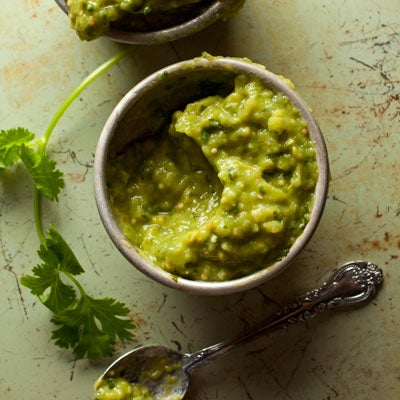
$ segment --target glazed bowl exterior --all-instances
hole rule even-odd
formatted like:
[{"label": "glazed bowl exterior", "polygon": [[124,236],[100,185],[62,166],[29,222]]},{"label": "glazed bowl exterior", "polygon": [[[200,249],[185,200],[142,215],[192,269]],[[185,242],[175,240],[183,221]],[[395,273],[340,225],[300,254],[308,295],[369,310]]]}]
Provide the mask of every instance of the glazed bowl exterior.
[{"label": "glazed bowl exterior", "polygon": [[[120,27],[115,25],[108,33],[106,37],[118,42],[130,44],[141,44],[146,45],[159,44],[174,41],[189,36],[202,30],[218,20],[227,18],[240,9],[245,0],[203,0],[200,4],[187,8],[182,11],[179,9],[168,15],[155,18],[151,20],[152,17],[144,16],[133,16],[126,19],[126,23]],[[66,0],[54,0],[64,13],[68,15],[68,8]],[[145,20],[150,20],[150,24]]]},{"label": "glazed bowl exterior", "polygon": [[[161,69],[140,82],[128,92],[115,108],[109,117],[100,136],[95,156],[94,173],[95,197],[100,216],[105,228],[115,245],[131,264],[150,278],[167,286],[191,293],[215,295],[237,293],[260,285],[283,271],[305,247],[315,231],[322,215],[327,196],[329,177],[329,166],[326,146],[321,132],[307,105],[296,92],[279,77],[259,65],[240,59],[224,57],[199,57],[194,59],[180,62]],[[156,133],[165,122],[165,115],[171,115],[175,110],[183,108],[187,103],[210,94],[203,90],[210,91],[213,85],[217,86],[232,81],[239,74],[246,74],[260,79],[266,86],[284,93],[298,109],[308,124],[309,133],[315,148],[319,174],[314,194],[314,200],[309,221],[304,230],[291,247],[288,253],[279,261],[250,275],[229,281],[219,282],[194,281],[175,276],[154,265],[142,256],[132,243],[126,238],[118,225],[110,205],[106,185],[106,173],[108,157],[111,153],[120,151],[129,143],[136,138]],[[162,108],[162,112],[156,112],[155,104]]]}]

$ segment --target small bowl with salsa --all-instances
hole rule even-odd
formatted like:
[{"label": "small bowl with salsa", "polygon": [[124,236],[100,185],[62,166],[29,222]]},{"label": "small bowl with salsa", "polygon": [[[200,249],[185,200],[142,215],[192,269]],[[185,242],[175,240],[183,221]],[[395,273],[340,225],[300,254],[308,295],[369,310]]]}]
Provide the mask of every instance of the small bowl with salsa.
[{"label": "small bowl with salsa", "polygon": [[325,205],[329,178],[328,155],[322,134],[308,107],[296,92],[291,82],[246,59],[204,55],[168,66],[144,79],[129,91],[112,112],[102,131],[96,152],[94,170],[95,196],[101,219],[112,241],[129,262],[147,276],[167,286],[197,294],[229,294],[252,288],[265,282],[284,270],[304,248],[316,229]]},{"label": "small bowl with salsa", "polygon": [[90,41],[105,36],[115,41],[132,44],[157,44],[174,41],[198,32],[220,19],[226,19],[239,11],[245,0],[114,0],[108,3],[101,0],[55,0],[59,7],[69,16],[71,25],[81,40]]}]

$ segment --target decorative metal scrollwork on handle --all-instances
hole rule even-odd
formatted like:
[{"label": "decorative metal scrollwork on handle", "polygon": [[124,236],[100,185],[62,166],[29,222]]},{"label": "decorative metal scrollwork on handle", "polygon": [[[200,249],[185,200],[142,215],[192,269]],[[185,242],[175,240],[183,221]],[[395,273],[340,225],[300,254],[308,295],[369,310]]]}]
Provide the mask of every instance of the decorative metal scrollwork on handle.
[{"label": "decorative metal scrollwork on handle", "polygon": [[299,320],[306,320],[317,315],[324,310],[338,308],[363,302],[373,297],[383,280],[383,271],[377,266],[369,262],[361,261],[353,261],[343,265],[326,283],[320,287],[309,292],[298,298],[292,303],[280,312],[281,315],[288,315],[288,323],[293,323]]},{"label": "decorative metal scrollwork on handle", "polygon": [[379,267],[369,262],[361,261],[355,261],[345,264],[335,272],[329,280],[318,288],[312,290],[301,296],[264,321],[251,328],[235,339],[219,343],[187,356],[187,363],[186,368],[189,374],[193,368],[203,365],[219,357],[237,347],[264,334],[280,329],[301,321],[304,321],[319,314],[323,311],[361,303],[371,299],[377,291],[383,280],[383,272]]}]

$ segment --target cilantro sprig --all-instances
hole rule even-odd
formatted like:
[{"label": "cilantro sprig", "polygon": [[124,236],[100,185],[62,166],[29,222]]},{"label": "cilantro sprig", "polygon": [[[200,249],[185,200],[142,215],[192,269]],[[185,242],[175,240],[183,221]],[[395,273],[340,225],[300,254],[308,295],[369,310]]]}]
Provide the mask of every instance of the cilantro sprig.
[{"label": "cilantro sprig", "polygon": [[85,291],[78,278],[84,271],[69,245],[53,225],[45,231],[42,224],[40,204],[43,196],[52,201],[57,201],[64,184],[63,174],[49,157],[46,150],[51,135],[58,122],[70,105],[88,85],[132,51],[132,47],[127,47],[112,57],[93,72],[75,89],[56,112],[42,137],[38,139],[34,133],[23,127],[0,130],[0,172],[22,162],[33,181],[34,189],[33,199],[35,226],[41,243],[38,252],[41,263],[32,268],[32,275],[23,275],[20,280],[53,314],[51,321],[55,327],[51,335],[55,344],[62,348],[71,349],[76,359],[87,358],[94,361],[113,354],[116,340],[130,340],[133,336],[134,323],[128,318],[129,307],[109,297],[99,299],[93,298]]},{"label": "cilantro sprig", "polygon": [[[56,229],[52,225],[46,234],[46,242],[40,246],[38,253],[42,263],[33,268],[33,275],[26,275],[21,278],[21,283],[31,289],[32,294],[38,296],[42,303],[55,314],[51,320],[58,328],[53,331],[52,338],[59,347],[66,348],[72,348],[76,357],[81,358],[99,359],[113,353],[115,339],[128,340],[132,338],[131,330],[133,325],[130,320],[124,318],[130,311],[125,305],[110,298],[94,299],[86,293],[76,277],[84,272],[82,267],[66,242]],[[63,282],[63,277],[73,283],[75,287]],[[77,296],[75,288],[78,288],[79,297]]]}]

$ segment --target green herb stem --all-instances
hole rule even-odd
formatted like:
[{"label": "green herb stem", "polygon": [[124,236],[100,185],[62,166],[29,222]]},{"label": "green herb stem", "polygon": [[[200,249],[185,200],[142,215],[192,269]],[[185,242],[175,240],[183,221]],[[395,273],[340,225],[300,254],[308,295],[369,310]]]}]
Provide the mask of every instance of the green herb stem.
[{"label": "green herb stem", "polygon": [[[44,154],[46,150],[47,145],[55,127],[60,119],[71,104],[82,92],[87,87],[107,70],[116,64],[133,50],[135,46],[128,46],[116,54],[101,65],[84,79],[67,98],[62,104],[53,117],[48,126],[41,140],[38,150],[39,153]],[[34,202],[33,206],[34,212],[34,217],[37,233],[41,243],[45,244],[45,235],[41,218],[40,206],[41,202],[41,194],[36,187],[33,194]]]},{"label": "green herb stem", "polygon": [[41,243],[41,244],[45,245],[46,239],[41,219],[40,204],[41,206],[41,196],[39,191],[35,186],[33,193],[33,204],[34,218],[37,234]]},{"label": "green herb stem", "polygon": [[86,295],[86,293],[83,287],[79,282],[74,276],[74,275],[65,271],[63,271],[66,277],[72,281],[79,291],[81,297],[85,297]]}]

